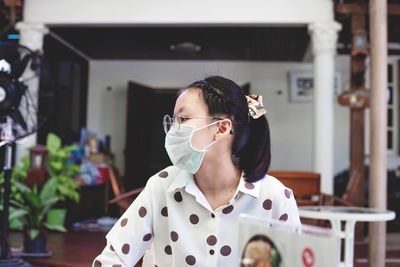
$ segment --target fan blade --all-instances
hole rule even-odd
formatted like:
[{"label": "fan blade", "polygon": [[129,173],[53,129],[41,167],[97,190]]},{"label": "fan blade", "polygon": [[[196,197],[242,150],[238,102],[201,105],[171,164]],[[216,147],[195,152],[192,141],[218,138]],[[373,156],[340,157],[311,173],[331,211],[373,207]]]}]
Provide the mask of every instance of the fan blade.
[{"label": "fan blade", "polygon": [[13,120],[14,122],[18,124],[26,131],[27,129],[27,125],[20,111],[18,109],[16,110],[9,115]]},{"label": "fan blade", "polygon": [[21,61],[18,62],[13,69],[11,73],[11,77],[16,79],[20,77],[23,73],[25,70],[25,69],[29,62],[32,57],[32,55],[30,54],[28,54],[24,56]]}]

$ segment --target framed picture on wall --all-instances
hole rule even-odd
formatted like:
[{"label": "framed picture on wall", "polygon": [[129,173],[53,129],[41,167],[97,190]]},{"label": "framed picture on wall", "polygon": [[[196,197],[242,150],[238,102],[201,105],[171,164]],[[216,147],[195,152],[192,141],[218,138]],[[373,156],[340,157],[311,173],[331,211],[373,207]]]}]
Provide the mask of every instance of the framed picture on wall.
[{"label": "framed picture on wall", "polygon": [[[293,71],[289,73],[289,102],[297,103],[301,103],[312,102],[313,98],[314,84],[314,75],[312,71]],[[334,88],[335,96],[338,92],[340,87],[341,82],[339,73],[335,73]]]}]

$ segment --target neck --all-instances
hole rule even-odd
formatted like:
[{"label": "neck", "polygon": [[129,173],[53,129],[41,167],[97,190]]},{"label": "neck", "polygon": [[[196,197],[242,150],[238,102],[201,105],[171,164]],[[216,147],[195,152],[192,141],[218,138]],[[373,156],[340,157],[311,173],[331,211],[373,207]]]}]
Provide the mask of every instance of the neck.
[{"label": "neck", "polygon": [[209,196],[215,196],[222,193],[227,193],[231,191],[234,193],[238,185],[241,176],[241,172],[239,168],[233,164],[230,153],[224,153],[212,159],[204,159],[202,166],[199,170],[195,175],[195,180],[197,185],[206,197]]}]

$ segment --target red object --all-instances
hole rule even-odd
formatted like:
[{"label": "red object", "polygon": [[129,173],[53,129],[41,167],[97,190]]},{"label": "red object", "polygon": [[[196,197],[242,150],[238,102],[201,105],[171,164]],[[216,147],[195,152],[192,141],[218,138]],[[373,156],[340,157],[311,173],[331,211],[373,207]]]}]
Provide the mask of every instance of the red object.
[{"label": "red object", "polygon": [[305,267],[312,267],[314,265],[315,261],[314,252],[309,248],[308,247],[304,249],[302,254],[302,258],[304,266]]},{"label": "red object", "polygon": [[27,182],[26,182],[29,187],[33,187],[35,185],[41,186],[45,181],[47,173],[47,162],[48,152],[47,148],[41,145],[36,145],[36,146],[30,149],[30,167],[28,171],[27,178]]},{"label": "red object", "polygon": [[99,178],[96,183],[96,184],[100,184],[105,183],[109,180],[109,167],[106,165],[98,165],[98,168],[97,166],[99,173]]}]

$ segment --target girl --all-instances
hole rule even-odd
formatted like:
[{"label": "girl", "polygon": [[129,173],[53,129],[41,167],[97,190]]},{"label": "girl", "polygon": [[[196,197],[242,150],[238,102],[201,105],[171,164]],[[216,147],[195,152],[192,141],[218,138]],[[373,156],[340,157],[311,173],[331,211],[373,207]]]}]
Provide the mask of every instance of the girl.
[{"label": "girl", "polygon": [[274,219],[297,225],[300,224],[297,206],[292,192],[276,179],[266,174],[270,166],[271,158],[269,126],[265,116],[261,97],[254,99],[244,95],[240,87],[231,80],[216,75],[194,83],[182,89],[176,102],[173,116],[165,116],[163,122],[166,134],[165,147],[173,165],[152,176],[148,181],[145,188],[106,236],[107,244],[103,251],[93,262],[93,267],[108,266],[134,266],[144,255],[143,266],[237,266],[240,253],[238,249],[238,236],[239,214],[246,213],[268,219]]}]

